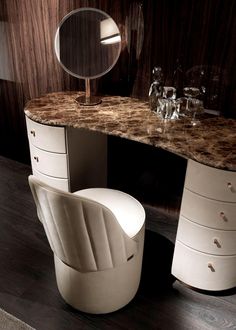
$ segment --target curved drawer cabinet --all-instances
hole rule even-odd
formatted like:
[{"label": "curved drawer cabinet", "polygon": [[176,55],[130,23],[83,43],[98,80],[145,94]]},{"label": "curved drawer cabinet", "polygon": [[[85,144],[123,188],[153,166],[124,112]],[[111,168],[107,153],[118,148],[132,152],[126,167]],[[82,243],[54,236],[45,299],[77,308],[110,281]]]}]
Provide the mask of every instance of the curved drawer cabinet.
[{"label": "curved drawer cabinet", "polygon": [[67,179],[57,178],[53,176],[49,176],[42,173],[36,170],[33,164],[32,165],[32,171],[35,177],[37,177],[40,181],[44,182],[49,185],[56,188],[69,192],[70,191],[69,186],[69,181],[67,177]]},{"label": "curved drawer cabinet", "polygon": [[40,180],[52,186],[68,191],[73,191],[94,186],[101,187],[106,186],[106,135],[112,135],[146,144],[169,151],[188,160],[186,175],[172,268],[172,272],[175,277],[193,287],[208,290],[223,290],[236,286],[236,158],[235,154],[236,138],[236,120],[220,117],[205,115],[201,118],[201,125],[192,126],[189,118],[185,117],[180,120],[163,121],[151,111],[147,102],[127,97],[113,96],[104,96],[101,104],[89,107],[78,105],[76,98],[82,95],[81,92],[59,92],[45,95],[28,102],[25,109],[33,172]]},{"label": "curved drawer cabinet", "polygon": [[66,143],[65,127],[60,127],[48,125],[43,125],[32,120],[26,117],[27,130],[29,142],[36,147],[40,149],[56,153],[61,153],[65,154],[67,152]]},{"label": "curved drawer cabinet", "polygon": [[185,183],[185,187],[189,190],[206,197],[217,200],[231,202],[236,202],[236,179],[235,172],[229,171],[224,171],[211,167],[189,160],[186,176]]},{"label": "curved drawer cabinet", "polygon": [[107,157],[106,152],[107,144],[105,135],[96,132],[92,133],[82,129],[76,129],[72,127],[61,127],[42,124],[35,122],[26,116],[27,130],[29,142],[32,170],[33,174],[39,179],[53,187],[72,192],[81,189],[91,187],[106,187],[106,169]]},{"label": "curved drawer cabinet", "polygon": [[236,255],[230,256],[221,256],[213,255],[201,252],[193,249],[184,244],[177,240],[176,242],[172,270],[174,275],[180,280],[193,287],[205,290],[214,291],[218,291],[227,289],[235,287],[236,283]]},{"label": "curved drawer cabinet", "polygon": [[236,224],[235,203],[216,200],[205,197],[195,193],[185,188],[184,191],[181,209],[181,213],[188,219],[191,219],[192,221],[204,226],[217,229],[228,230],[236,230]]},{"label": "curved drawer cabinet", "polygon": [[189,160],[186,174],[184,191],[182,201],[172,268],[172,274],[177,278],[191,286],[202,289],[209,290],[225,290],[236,286],[236,173],[231,171],[226,171],[217,169]]}]

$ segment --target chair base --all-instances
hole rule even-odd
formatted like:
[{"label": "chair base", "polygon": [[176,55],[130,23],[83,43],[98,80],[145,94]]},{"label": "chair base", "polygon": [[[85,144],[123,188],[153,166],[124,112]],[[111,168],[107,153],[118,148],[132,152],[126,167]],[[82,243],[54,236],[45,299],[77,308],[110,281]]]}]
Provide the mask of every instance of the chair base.
[{"label": "chair base", "polygon": [[64,263],[54,254],[55,269],[58,288],[61,295],[66,302],[74,308],[86,313],[99,314],[107,313],[115,311],[127,305],[134,297],[138,289],[140,281],[143,250],[144,225],[135,238],[139,241],[138,253],[132,259],[117,267],[100,271],[82,273],[72,268]]}]

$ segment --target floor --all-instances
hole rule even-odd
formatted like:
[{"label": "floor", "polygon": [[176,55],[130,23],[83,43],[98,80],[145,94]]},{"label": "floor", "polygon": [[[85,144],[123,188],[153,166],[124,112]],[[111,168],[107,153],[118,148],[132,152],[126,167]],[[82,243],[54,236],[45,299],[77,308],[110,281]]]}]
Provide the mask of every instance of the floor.
[{"label": "floor", "polygon": [[139,290],[132,302],[119,311],[105,315],[91,315],[79,312],[73,309],[64,302],[58,292],[55,281],[52,253],[47,242],[43,229],[36,216],[35,209],[27,181],[27,177],[31,172],[30,167],[5,158],[0,157],[0,294],[0,307],[39,330],[90,329],[114,330],[119,329],[139,330],[158,329],[184,330],[195,329],[203,330],[208,329],[236,329],[236,289],[220,293],[210,293],[195,291],[173,278],[170,273],[176,230],[177,220],[173,215],[168,215],[157,209],[146,205],[147,221],[146,240],[143,267],[143,273]]}]

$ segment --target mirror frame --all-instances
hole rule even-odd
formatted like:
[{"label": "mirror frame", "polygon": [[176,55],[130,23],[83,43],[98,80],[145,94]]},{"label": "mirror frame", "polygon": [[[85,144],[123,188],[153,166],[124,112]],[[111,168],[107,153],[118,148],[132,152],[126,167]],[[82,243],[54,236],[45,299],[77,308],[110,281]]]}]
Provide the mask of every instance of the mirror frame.
[{"label": "mirror frame", "polygon": [[[113,18],[103,11],[96,8],[90,7],[82,7],[74,10],[65,15],[60,22],[57,28],[54,40],[54,48],[56,55],[58,61],[62,68],[69,74],[77,78],[82,79],[94,79],[102,76],[109,72],[115,65],[117,62],[119,58],[121,51],[121,34],[117,24],[116,23],[113,19],[111,19]],[[60,61],[59,50],[59,41],[58,43],[60,29],[67,19],[76,13],[83,11],[95,11],[103,15],[112,20],[117,27],[120,36],[119,47],[116,57],[111,66],[101,73],[93,76],[89,76],[85,77],[71,71]]]}]

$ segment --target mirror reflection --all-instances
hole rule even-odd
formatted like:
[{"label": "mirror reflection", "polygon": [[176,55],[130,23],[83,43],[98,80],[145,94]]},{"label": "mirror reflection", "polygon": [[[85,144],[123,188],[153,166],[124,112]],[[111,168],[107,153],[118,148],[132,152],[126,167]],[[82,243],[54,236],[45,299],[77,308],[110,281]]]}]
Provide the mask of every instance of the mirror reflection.
[{"label": "mirror reflection", "polygon": [[57,58],[64,69],[70,74],[76,77],[86,79],[96,78],[101,76],[108,72],[114,66],[118,59],[121,47],[121,38],[119,30],[116,24],[110,16],[100,10],[92,8],[80,8],[70,13],[64,17],[58,28],[55,39],[55,47]]}]

